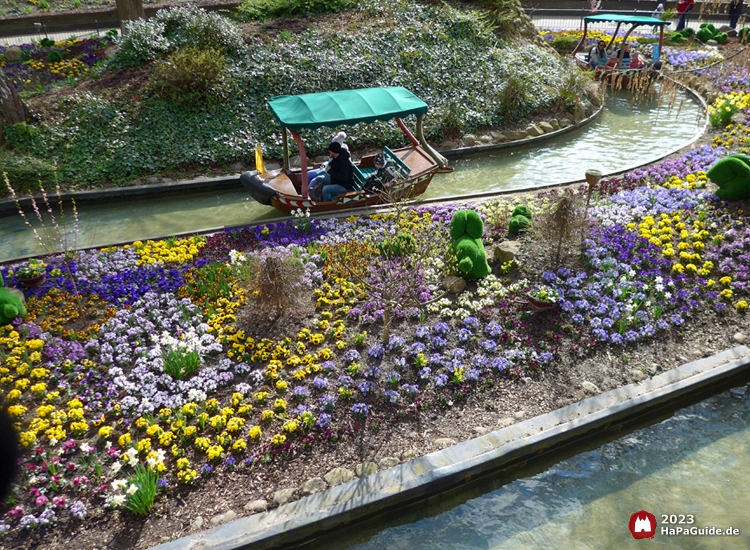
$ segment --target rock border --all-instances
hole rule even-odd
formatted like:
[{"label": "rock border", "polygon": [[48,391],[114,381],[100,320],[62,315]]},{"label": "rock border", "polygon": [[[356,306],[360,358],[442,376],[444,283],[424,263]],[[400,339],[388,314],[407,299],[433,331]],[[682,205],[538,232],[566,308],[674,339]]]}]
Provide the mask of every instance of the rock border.
[{"label": "rock border", "polygon": [[[389,469],[348,482],[280,506],[275,509],[239,519],[212,529],[155,546],[151,550],[202,550],[206,549],[237,550],[245,548],[262,549],[283,547],[335,529],[350,522],[364,519],[462,485],[477,477],[520,462],[551,447],[570,443],[590,435],[591,430],[608,429],[613,424],[663,406],[679,398],[705,390],[714,385],[750,371],[750,347],[739,346],[709,357],[688,363],[654,377],[605,392],[579,402],[398,465]],[[255,503],[247,510],[263,508]]]}]

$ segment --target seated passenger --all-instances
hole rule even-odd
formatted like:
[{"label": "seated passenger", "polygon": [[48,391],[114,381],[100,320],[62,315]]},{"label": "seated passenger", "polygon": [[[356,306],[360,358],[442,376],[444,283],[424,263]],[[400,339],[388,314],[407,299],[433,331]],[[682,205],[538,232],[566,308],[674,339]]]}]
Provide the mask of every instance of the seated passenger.
[{"label": "seated passenger", "polygon": [[606,50],[606,43],[603,41],[599,41],[597,45],[592,48],[589,54],[589,64],[592,69],[604,66],[607,60],[608,56]]},{"label": "seated passenger", "polygon": [[618,65],[619,61],[617,55],[613,53],[612,55],[606,63],[605,66],[605,70],[610,71],[614,70]]},{"label": "seated passenger", "polygon": [[338,195],[344,194],[354,190],[354,186],[353,167],[351,163],[349,152],[345,149],[337,142],[332,142],[329,146],[329,152],[332,158],[326,169],[330,177],[331,183],[323,187],[323,201],[334,201]]},{"label": "seated passenger", "polygon": [[645,63],[640,59],[640,55],[637,51],[632,53],[631,61],[630,63],[630,67],[631,69],[635,69],[640,68],[645,66]]},{"label": "seated passenger", "polygon": [[[326,169],[331,160],[332,156],[320,166],[320,168],[308,171],[308,197],[312,200],[317,202],[322,200],[322,190],[324,186],[331,184],[330,176]],[[332,141],[340,144],[342,148],[348,152],[348,146],[345,144],[346,134],[342,131],[336,134]]]}]

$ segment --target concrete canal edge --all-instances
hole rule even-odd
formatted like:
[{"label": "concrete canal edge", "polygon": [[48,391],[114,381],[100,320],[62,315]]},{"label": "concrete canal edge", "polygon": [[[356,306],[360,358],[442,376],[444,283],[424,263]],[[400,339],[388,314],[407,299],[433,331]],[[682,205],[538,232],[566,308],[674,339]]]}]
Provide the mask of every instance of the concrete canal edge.
[{"label": "concrete canal edge", "polygon": [[156,546],[151,550],[227,550],[280,548],[335,529],[346,524],[398,508],[468,482],[477,477],[523,461],[551,447],[573,442],[598,429],[607,429],[611,424],[661,408],[674,401],[729,380],[750,370],[750,347],[738,346],[715,355],[688,363],[651,378],[612,390],[542,415],[430,454],[281,506],[273,510],[242,518],[221,526]]}]

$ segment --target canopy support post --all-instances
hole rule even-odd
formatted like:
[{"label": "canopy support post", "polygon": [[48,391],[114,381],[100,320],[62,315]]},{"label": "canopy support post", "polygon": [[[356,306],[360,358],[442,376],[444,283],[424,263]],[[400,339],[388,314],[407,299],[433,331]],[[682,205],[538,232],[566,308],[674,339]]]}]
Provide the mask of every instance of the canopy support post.
[{"label": "canopy support post", "polygon": [[283,169],[285,173],[289,173],[289,156],[287,134],[287,127],[282,127],[282,135],[283,157]]},{"label": "canopy support post", "polygon": [[664,29],[665,25],[661,25],[660,27],[659,46],[659,54],[660,56],[663,51],[664,33]]},{"label": "canopy support post", "polygon": [[[290,131],[298,147],[301,161],[301,194],[303,199],[308,199],[307,157],[305,147],[297,131],[291,130]],[[288,166],[288,160],[285,160],[286,165]]]},{"label": "canopy support post", "polygon": [[[405,125],[403,121],[400,117],[395,117],[396,122],[403,133],[404,133],[411,143],[415,147],[419,145],[418,141]],[[417,116],[417,126],[419,127],[421,120],[421,116]]]},{"label": "canopy support post", "polygon": [[587,23],[584,19],[584,23],[583,34],[579,42],[572,53],[573,58],[575,59],[576,54],[582,47],[585,41],[587,34]]},{"label": "canopy support post", "polygon": [[[446,167],[448,163],[447,159],[434,150],[425,140],[423,130],[423,115],[418,115],[416,128],[417,130],[417,135],[419,139],[419,143],[422,147],[435,161],[441,169]],[[400,118],[396,118],[397,121],[401,127],[403,123]],[[414,139],[413,135],[409,134],[412,140]],[[402,129],[408,131],[403,126]]]}]

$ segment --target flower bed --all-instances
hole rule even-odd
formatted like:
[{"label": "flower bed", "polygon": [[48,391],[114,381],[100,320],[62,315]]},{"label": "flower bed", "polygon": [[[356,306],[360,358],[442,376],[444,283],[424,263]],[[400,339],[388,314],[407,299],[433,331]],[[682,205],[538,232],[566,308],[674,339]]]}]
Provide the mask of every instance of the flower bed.
[{"label": "flower bed", "polygon": [[[650,184],[599,197],[591,211],[597,223],[585,244],[584,265],[547,271],[541,278],[547,295],[554,295],[562,310],[533,320],[522,298],[530,289],[527,280],[511,281],[498,270],[455,296],[441,296],[440,282],[451,270],[448,223],[457,205],[410,209],[403,213],[325,220],[295,220],[213,235],[80,252],[68,264],[82,301],[77,300],[62,256],[46,259],[48,279],[40,288],[26,290],[28,315],[1,330],[3,366],[0,381],[25,450],[20,481],[2,524],[6,537],[27,538],[29,530],[80,521],[95,509],[123,507],[144,515],[150,507],[136,500],[148,491],[169,499],[188,486],[200,492],[201,479],[217,469],[237,471],[279,467],[304,450],[332,446],[387,418],[416,414],[425,407],[439,407],[498,379],[526,377],[602,345],[621,345],[657,337],[707,308],[742,312],[747,308],[748,282],[745,215],[705,193],[705,172],[674,174],[696,157],[694,153],[667,164],[673,176],[661,178],[635,171],[622,178]],[[315,301],[313,317],[277,339],[248,334],[259,329],[250,309],[262,301],[242,270],[272,256],[299,265],[300,283],[293,292]],[[415,235],[417,250],[405,257],[382,256],[377,245],[401,231]],[[517,204],[507,199],[477,206],[488,223]],[[549,207],[549,201],[526,201],[538,219]],[[386,310],[399,330],[382,339]],[[1,269],[9,283],[16,284],[15,265]],[[576,337],[562,328],[576,325]],[[385,294],[398,296],[390,306]]]},{"label": "flower bed", "polygon": [[[710,145],[597,184],[585,220],[591,225],[576,262],[562,260],[544,270],[521,260],[493,266],[493,273],[454,295],[444,293],[441,283],[457,269],[450,247],[449,219],[462,205],[397,209],[397,213],[323,220],[302,218],[199,237],[148,242],[46,257],[44,284],[24,290],[28,315],[0,329],[0,389],[18,429],[24,452],[17,486],[2,512],[0,541],[9,546],[44,546],[56,533],[64,540],[95,522],[103,545],[114,521],[148,516],[154,502],[175,504],[222,485],[227,491],[247,490],[254,480],[273,478],[274,490],[320,456],[335,463],[340,451],[361,443],[363,435],[411,421],[421,426],[428,411],[437,425],[458,406],[492,386],[517,391],[599,352],[621,354],[703,322],[710,314],[734,324],[748,308],[750,238],[745,211],[710,194],[705,172],[719,157],[747,147],[750,129],[746,103],[740,103],[745,120],[727,125]],[[536,232],[521,238],[523,249],[539,250],[559,205],[586,195],[577,191],[489,201],[475,206],[484,220],[486,246],[506,239],[509,214],[521,203],[532,212]],[[524,298],[543,288],[560,307],[550,311],[533,312]],[[18,284],[18,264],[0,268],[9,286]],[[399,234],[410,234],[414,241],[395,254]],[[169,523],[161,535],[180,530]]]}]

